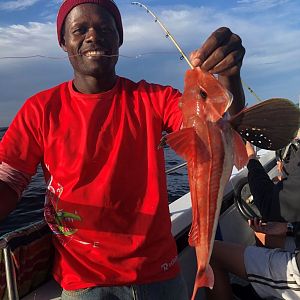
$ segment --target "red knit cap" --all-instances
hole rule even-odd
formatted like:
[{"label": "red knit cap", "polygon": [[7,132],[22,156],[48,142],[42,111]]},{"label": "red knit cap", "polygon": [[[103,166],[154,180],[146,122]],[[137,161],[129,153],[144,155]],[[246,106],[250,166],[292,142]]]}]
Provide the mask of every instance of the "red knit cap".
[{"label": "red knit cap", "polygon": [[118,8],[113,0],[65,0],[62,4],[59,10],[57,17],[57,33],[59,44],[60,45],[61,45],[62,39],[62,27],[67,16],[72,9],[76,6],[85,3],[93,3],[101,5],[107,9],[112,15],[114,17],[119,35],[120,42],[120,46],[123,42],[123,30],[121,16]]}]

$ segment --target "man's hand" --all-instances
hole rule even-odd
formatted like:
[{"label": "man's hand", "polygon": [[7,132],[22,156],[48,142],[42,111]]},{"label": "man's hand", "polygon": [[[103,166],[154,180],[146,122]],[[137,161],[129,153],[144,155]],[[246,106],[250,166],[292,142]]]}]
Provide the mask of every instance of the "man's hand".
[{"label": "man's hand", "polygon": [[8,215],[8,214],[14,210],[17,204],[18,200],[18,196],[16,192],[5,183],[0,180],[0,221],[4,220]]},{"label": "man's hand", "polygon": [[242,45],[241,37],[231,32],[230,28],[222,27],[211,34],[211,35],[200,48],[192,52],[190,56],[190,61],[194,67],[199,67],[203,70],[218,75],[218,79],[223,86],[233,94],[233,102],[229,110],[230,114],[233,115],[237,113],[244,108],[245,98],[240,76],[240,71],[245,53],[245,49]]},{"label": "man's hand", "polygon": [[237,34],[232,33],[230,29],[225,27],[221,27],[211,34],[211,35],[205,42],[202,47],[192,52],[190,56],[191,63],[195,67],[199,66],[203,70],[216,74],[223,76],[232,76],[239,75],[242,64],[243,58],[245,54],[245,49],[242,45],[241,39]]},{"label": "man's hand", "polygon": [[264,223],[260,220],[256,218],[253,219],[255,220],[249,220],[249,226],[256,232],[265,233],[263,234],[272,235],[286,235],[287,231],[287,223],[283,222],[270,222]]}]

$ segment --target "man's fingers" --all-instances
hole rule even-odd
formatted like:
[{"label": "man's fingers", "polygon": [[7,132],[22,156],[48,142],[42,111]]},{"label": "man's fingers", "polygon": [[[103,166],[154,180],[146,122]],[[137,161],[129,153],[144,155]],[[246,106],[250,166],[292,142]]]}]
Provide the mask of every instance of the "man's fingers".
[{"label": "man's fingers", "polygon": [[239,71],[242,65],[242,62],[244,55],[245,52],[241,51],[235,51],[230,53],[226,56],[214,66],[213,65],[209,65],[210,62],[208,61],[203,64],[202,65],[202,69],[203,69],[212,73],[221,75],[228,76],[235,74]]},{"label": "man's fingers", "polygon": [[190,60],[191,64],[195,67],[203,65],[202,64],[202,62],[199,56],[199,50],[197,50],[192,52],[191,52],[190,56]]},{"label": "man's fingers", "polygon": [[195,66],[199,66],[201,67],[202,65],[210,56],[215,50],[227,42],[230,38],[232,34],[231,30],[230,29],[225,27],[221,27],[211,34],[210,36],[205,42],[202,46],[202,47],[191,53],[190,57],[191,63]]},{"label": "man's fingers", "polygon": [[245,55],[245,49],[242,45],[242,41],[238,35],[234,34],[226,27],[222,27],[215,31],[206,41],[201,48],[191,53],[190,58],[191,62],[194,66],[198,66],[205,71],[208,71],[212,73],[226,76],[230,76],[238,73],[241,67],[244,55]]},{"label": "man's fingers", "polygon": [[224,45],[226,45],[231,38],[233,34],[230,29],[225,27],[221,27],[211,34],[209,38],[206,41],[201,48],[200,58],[203,62],[207,60],[212,54],[214,51]]}]

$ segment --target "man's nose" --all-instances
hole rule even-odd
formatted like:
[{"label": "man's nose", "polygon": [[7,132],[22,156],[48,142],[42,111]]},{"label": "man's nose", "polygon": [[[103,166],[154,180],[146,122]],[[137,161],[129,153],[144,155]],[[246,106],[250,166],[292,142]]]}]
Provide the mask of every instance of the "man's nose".
[{"label": "man's nose", "polygon": [[103,36],[101,34],[98,30],[94,28],[90,28],[87,33],[86,36],[86,42],[94,42],[103,40]]}]

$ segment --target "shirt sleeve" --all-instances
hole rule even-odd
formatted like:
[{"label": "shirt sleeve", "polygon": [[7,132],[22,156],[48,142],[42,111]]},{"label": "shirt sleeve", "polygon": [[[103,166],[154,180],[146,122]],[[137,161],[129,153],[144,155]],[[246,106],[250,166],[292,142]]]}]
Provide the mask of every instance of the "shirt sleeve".
[{"label": "shirt sleeve", "polygon": [[182,113],[178,105],[181,97],[181,93],[177,90],[172,88],[168,88],[166,91],[165,99],[166,99],[163,116],[164,125],[164,129],[166,132],[170,132],[179,130],[182,124]]},{"label": "shirt sleeve", "polygon": [[4,182],[17,193],[19,200],[21,197],[22,193],[25,189],[29,183],[31,179],[31,176],[19,171],[15,169],[3,162],[4,163],[0,163],[0,180]]},{"label": "shirt sleeve", "polygon": [[34,98],[30,98],[25,103],[16,116],[10,125],[3,138],[0,143],[0,162],[5,162],[13,168],[21,172],[23,172],[31,176],[35,174],[37,166],[42,159],[43,152],[42,125],[42,117],[41,110],[36,102]]},{"label": "shirt sleeve", "polygon": [[265,221],[281,221],[296,222],[300,221],[300,179],[299,152],[298,155],[298,168],[294,168],[293,170],[287,178],[275,184],[271,180],[259,161],[251,159],[247,165],[248,171],[248,180],[250,188],[255,204],[258,208],[262,216]]},{"label": "shirt sleeve", "polygon": [[275,185],[270,178],[259,161],[251,158],[247,166],[248,170],[248,181],[251,193],[252,193],[254,202],[260,212],[264,221],[282,221],[282,218],[280,214],[280,210],[278,198],[278,194],[275,189]]}]

